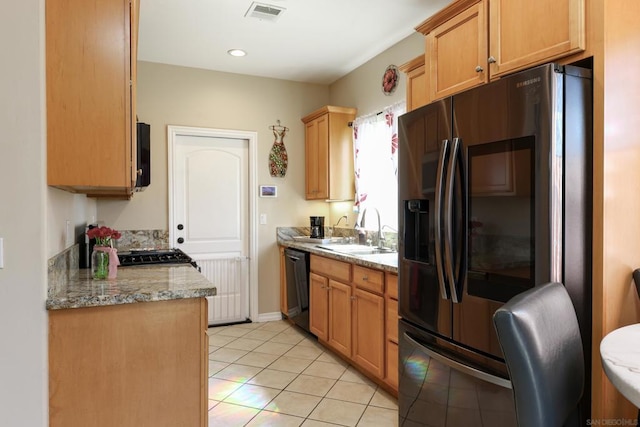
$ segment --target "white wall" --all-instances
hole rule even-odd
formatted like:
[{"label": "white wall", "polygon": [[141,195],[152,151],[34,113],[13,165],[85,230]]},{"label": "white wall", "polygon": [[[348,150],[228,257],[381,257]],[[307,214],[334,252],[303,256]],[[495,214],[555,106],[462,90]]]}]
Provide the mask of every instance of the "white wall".
[{"label": "white wall", "polygon": [[0,140],[0,237],[4,239],[4,268],[0,270],[0,392],[0,424],[8,426],[44,426],[48,425],[47,366],[47,320],[45,308],[47,251],[45,162],[44,87],[44,51],[43,38],[44,0],[23,0],[16,2],[0,2],[0,51],[2,55],[0,86],[0,126],[2,133]]}]

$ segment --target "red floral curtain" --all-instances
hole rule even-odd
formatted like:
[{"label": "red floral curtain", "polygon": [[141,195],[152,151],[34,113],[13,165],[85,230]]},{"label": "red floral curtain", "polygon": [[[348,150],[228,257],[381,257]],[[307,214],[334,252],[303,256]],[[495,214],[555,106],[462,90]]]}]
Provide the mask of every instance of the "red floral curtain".
[{"label": "red floral curtain", "polygon": [[[398,117],[405,112],[405,100],[384,108],[382,112],[356,118],[353,125],[354,145],[354,166],[356,186],[356,196],[355,203],[361,212],[365,207],[375,207],[380,212],[382,224],[397,228],[397,169],[398,131]],[[371,227],[371,221],[367,224]]]}]

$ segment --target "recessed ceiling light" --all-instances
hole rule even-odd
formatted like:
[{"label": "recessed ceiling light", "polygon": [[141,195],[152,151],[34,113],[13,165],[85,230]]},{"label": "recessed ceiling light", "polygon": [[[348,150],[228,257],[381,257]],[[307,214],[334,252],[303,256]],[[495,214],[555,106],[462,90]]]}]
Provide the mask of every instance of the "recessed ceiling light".
[{"label": "recessed ceiling light", "polygon": [[246,54],[247,53],[243,50],[239,49],[232,49],[227,51],[227,53],[232,56],[239,57],[245,56]]}]

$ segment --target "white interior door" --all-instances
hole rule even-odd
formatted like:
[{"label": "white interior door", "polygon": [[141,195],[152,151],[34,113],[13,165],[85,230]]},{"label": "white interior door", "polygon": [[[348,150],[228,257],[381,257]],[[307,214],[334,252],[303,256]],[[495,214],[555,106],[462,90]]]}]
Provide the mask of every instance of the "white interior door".
[{"label": "white interior door", "polygon": [[251,147],[254,135],[241,132],[233,132],[211,129],[175,127],[169,126],[169,139],[170,237],[170,245],[179,248],[192,257],[199,265],[204,275],[217,286],[217,296],[209,298],[209,325],[243,321],[250,318],[251,282],[251,264],[254,235],[252,231],[252,198],[256,195],[252,184]]}]

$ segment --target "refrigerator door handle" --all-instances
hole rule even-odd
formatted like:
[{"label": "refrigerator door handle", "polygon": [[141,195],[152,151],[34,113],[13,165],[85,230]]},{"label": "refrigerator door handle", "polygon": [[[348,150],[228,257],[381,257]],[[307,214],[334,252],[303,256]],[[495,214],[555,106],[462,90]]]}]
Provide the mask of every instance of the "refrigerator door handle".
[{"label": "refrigerator door handle", "polygon": [[445,236],[444,243],[445,250],[444,259],[445,274],[450,290],[451,300],[455,303],[459,303],[460,301],[456,284],[453,264],[454,254],[453,229],[453,200],[456,168],[460,147],[460,138],[454,138],[451,150],[451,158],[448,167],[447,179],[445,191],[446,197],[445,203],[444,232]]},{"label": "refrigerator door handle", "polygon": [[443,257],[441,244],[442,240],[442,229],[441,225],[443,204],[443,194],[446,178],[444,175],[446,173],[445,164],[447,158],[450,140],[446,139],[442,141],[440,149],[436,174],[436,180],[434,208],[435,208],[434,219],[435,243],[435,257],[436,271],[442,299],[449,299],[449,293],[446,288],[444,274]]},{"label": "refrigerator door handle", "polygon": [[449,358],[433,349],[417,341],[405,332],[404,334],[404,338],[429,356],[441,363],[455,370],[479,379],[505,388],[512,389],[512,383],[508,380],[488,373]]}]

